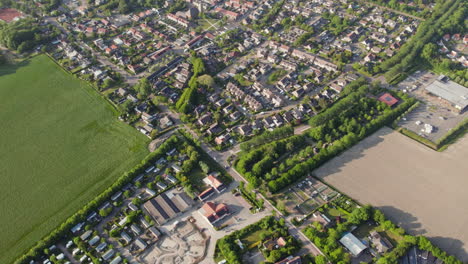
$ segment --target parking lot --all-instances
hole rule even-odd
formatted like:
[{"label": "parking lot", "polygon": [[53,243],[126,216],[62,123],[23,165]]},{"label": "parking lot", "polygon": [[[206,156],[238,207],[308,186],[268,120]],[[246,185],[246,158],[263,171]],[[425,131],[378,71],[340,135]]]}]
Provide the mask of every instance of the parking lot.
[{"label": "parking lot", "polygon": [[[434,142],[436,142],[447,133],[451,129],[455,127],[468,116],[466,111],[460,114],[446,101],[435,96],[428,94],[425,89],[429,85],[439,76],[435,74],[425,71],[418,71],[410,76],[398,85],[397,89],[407,93],[421,101],[421,104],[415,109],[399,121],[398,126],[408,129]],[[430,133],[426,128],[426,124],[432,126],[432,130]]]},{"label": "parking lot", "polygon": [[[420,104],[419,106],[399,121],[398,126],[408,129],[434,142],[436,142],[464,119],[468,117],[468,113],[457,114],[444,107],[432,104]],[[430,133],[425,132],[425,124],[429,124],[433,127],[433,131]]]}]

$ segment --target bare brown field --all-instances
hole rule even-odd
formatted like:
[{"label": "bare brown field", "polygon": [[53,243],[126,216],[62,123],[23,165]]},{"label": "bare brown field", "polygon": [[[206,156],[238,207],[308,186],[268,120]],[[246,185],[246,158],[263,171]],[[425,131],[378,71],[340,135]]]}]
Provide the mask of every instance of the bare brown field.
[{"label": "bare brown field", "polygon": [[409,138],[388,128],[383,128],[341,155],[333,159],[315,171],[315,175],[362,203],[368,203],[381,209],[391,220],[405,228],[410,234],[427,236],[439,247],[456,256],[464,262],[468,262],[468,137],[463,138],[443,152],[436,152]]}]

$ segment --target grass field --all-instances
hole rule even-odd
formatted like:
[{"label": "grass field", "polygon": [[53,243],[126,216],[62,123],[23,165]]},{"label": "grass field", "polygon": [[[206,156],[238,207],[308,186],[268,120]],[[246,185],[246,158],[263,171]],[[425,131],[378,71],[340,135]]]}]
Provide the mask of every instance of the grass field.
[{"label": "grass field", "polygon": [[147,138],[129,126],[117,120],[116,113],[112,107],[85,83],[65,72],[44,54],[17,65],[0,67],[0,97],[2,101],[0,105],[0,181],[0,263],[9,263],[51,230],[107,187],[117,178],[144,158],[148,152],[146,148]]}]

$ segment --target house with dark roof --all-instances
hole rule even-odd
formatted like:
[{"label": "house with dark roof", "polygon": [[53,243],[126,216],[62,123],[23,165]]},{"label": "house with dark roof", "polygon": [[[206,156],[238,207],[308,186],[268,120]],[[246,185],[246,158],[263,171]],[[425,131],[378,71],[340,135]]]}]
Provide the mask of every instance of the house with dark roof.
[{"label": "house with dark roof", "polygon": [[183,192],[176,192],[171,190],[163,193],[148,201],[142,206],[148,214],[159,224],[161,225],[165,223],[175,217],[179,215],[191,207],[192,201],[188,195]]}]

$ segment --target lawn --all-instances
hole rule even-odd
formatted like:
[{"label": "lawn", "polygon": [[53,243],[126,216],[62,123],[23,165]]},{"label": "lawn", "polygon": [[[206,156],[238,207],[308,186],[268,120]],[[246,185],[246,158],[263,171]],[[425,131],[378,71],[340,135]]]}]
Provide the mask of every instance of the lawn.
[{"label": "lawn", "polygon": [[257,242],[261,241],[260,234],[265,232],[265,230],[258,230],[250,234],[242,239],[242,243],[244,243],[247,248],[251,248],[249,247],[253,244],[259,243]]},{"label": "lawn", "polygon": [[143,159],[148,153],[146,146],[149,140],[140,133],[117,119],[117,112],[88,85],[65,72],[44,54],[19,64],[0,67],[0,96],[3,100],[0,106],[0,150],[0,179],[2,183],[0,187],[0,263],[9,263],[107,187],[116,179]]}]

